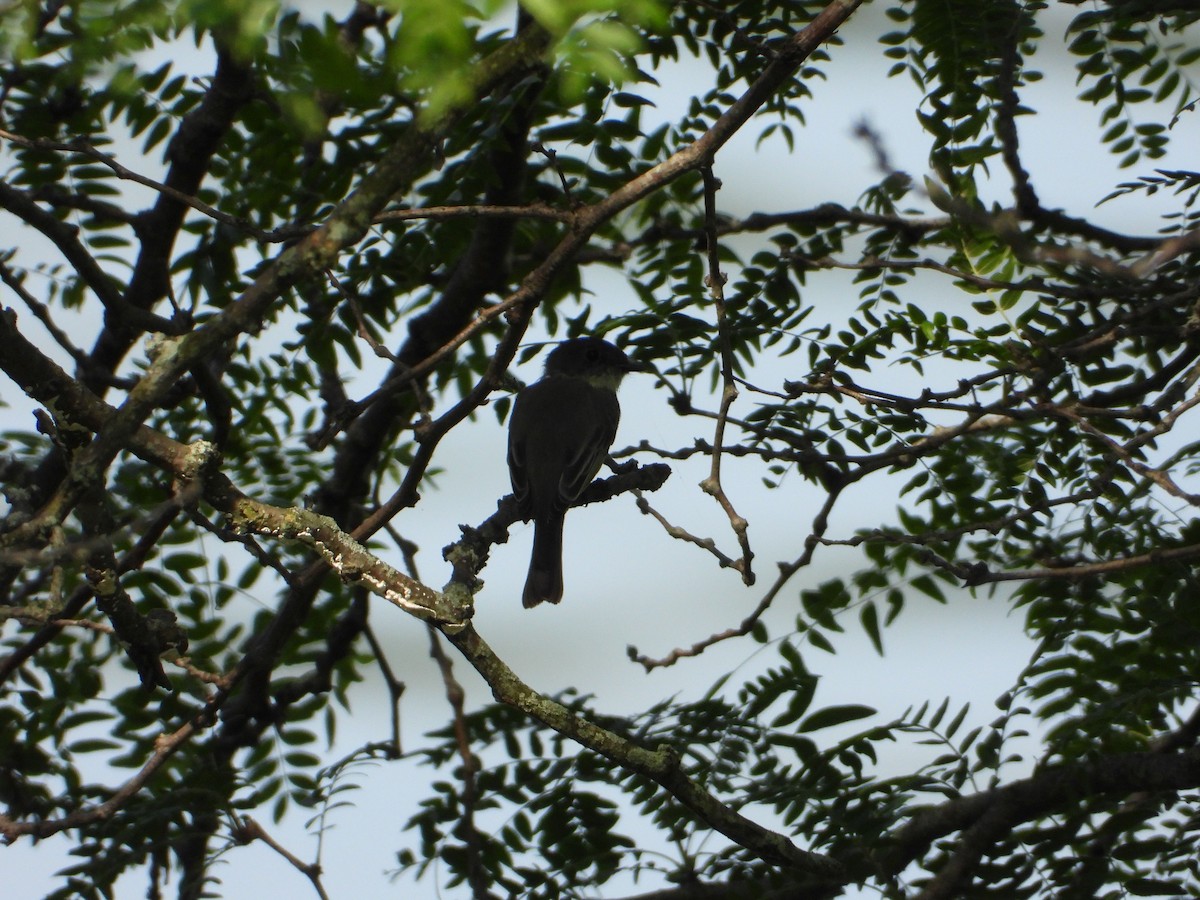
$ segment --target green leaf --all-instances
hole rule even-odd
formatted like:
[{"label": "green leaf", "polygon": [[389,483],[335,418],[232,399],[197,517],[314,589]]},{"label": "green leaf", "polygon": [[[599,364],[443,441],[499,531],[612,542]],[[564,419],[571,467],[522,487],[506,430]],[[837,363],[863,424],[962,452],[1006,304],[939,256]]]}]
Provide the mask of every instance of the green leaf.
[{"label": "green leaf", "polygon": [[860,613],[860,620],[876,651],[880,656],[884,655],[878,612],[877,608],[873,602],[868,602],[863,607]]},{"label": "green leaf", "polygon": [[863,705],[849,704],[837,706],[827,707],[807,717],[798,728],[799,732],[806,733],[847,723],[875,715],[877,711],[873,708]]}]

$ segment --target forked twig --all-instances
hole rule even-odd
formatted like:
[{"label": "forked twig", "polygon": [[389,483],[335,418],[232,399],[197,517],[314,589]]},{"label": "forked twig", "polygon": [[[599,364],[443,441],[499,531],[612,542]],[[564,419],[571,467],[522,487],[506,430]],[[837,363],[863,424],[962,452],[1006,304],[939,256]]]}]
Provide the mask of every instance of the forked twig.
[{"label": "forked twig", "polygon": [[716,311],[722,385],[721,401],[714,432],[712,459],[710,473],[700,484],[701,489],[715,498],[728,517],[740,545],[741,557],[730,566],[742,574],[743,583],[750,587],[756,579],[751,566],[753,557],[748,538],[748,521],[737,513],[721,482],[721,450],[729,411],[738,394],[737,382],[733,371],[733,351],[728,329],[727,313],[723,289],[727,277],[720,271],[719,248],[717,230],[716,192],[720,187],[720,183],[713,173],[711,164],[700,167],[704,185],[706,242],[708,273],[705,280]]},{"label": "forked twig", "polygon": [[305,863],[270,836],[257,820],[250,817],[235,818],[234,839],[240,843],[247,844],[257,840],[261,841],[281,856],[290,864],[309,879],[321,900],[329,900],[329,896],[324,889],[320,879],[322,869],[319,862]]}]

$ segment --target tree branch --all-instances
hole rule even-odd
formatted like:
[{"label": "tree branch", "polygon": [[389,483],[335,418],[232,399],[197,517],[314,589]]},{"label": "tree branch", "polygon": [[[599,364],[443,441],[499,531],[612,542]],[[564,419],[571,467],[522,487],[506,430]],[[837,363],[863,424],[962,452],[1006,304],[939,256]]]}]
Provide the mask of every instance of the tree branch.
[{"label": "tree branch", "polygon": [[576,717],[560,704],[536,692],[522,681],[487,645],[469,623],[460,630],[442,628],[443,633],[487,681],[498,700],[516,707],[551,729],[606,757],[622,767],[657,782],[706,824],[769,863],[834,877],[840,874],[842,866],[828,857],[802,850],[785,837],[760,826],[741,815],[701,788],[683,772],[678,756],[669,746],[650,751],[585,720]]}]

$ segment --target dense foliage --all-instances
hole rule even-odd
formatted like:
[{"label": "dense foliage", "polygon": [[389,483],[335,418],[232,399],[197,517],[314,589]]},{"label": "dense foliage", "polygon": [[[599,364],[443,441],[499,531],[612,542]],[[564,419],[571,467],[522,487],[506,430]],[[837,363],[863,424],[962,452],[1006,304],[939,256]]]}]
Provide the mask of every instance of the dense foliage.
[{"label": "dense foliage", "polygon": [[[619,896],[633,873],[667,897],[836,896],[864,885],[886,897],[1193,895],[1200,891],[1200,584],[1200,441],[1194,439],[1200,360],[1200,172],[1156,163],[1197,126],[1200,13],[1188,2],[886,1],[887,27],[873,34],[857,1],[549,0],[400,0],[323,9],[236,0],[25,1],[0,9],[1,364],[8,429],[0,441],[0,805],[9,865],[34,838],[73,849],[54,896],[112,897],[122,876],[191,898],[218,892],[214,862],[286,821],[336,809],[342,830],[356,827],[350,776],[371,760],[432,775],[425,799],[370,838],[394,841],[400,871],[475,897]],[[496,655],[470,617],[491,553],[517,519],[511,502],[458,536],[422,526],[447,435],[472,427],[485,404],[506,415],[519,351],[546,335],[604,334],[654,371],[664,411],[685,425],[677,446],[634,446],[629,464],[582,498],[592,503],[632,491],[654,516],[654,493],[674,469],[697,461],[727,531],[711,538],[681,521],[660,534],[751,587],[716,635],[654,634],[676,652],[597,662],[597,668],[692,666],[704,688],[618,717],[592,700],[597,684],[549,697],[521,681],[522,658]],[[736,133],[802,146],[831,57],[883,53],[917,89],[929,174],[897,171],[887,136],[863,123],[859,138],[878,164],[856,203],[774,208],[742,219],[723,212],[722,149]],[[932,697],[895,718],[877,713],[870,684],[850,704],[816,704],[819,661],[862,633],[884,654],[887,631],[917,604],[952,604],[991,591],[1020,615],[1034,651],[990,716]],[[375,635],[381,619],[428,631],[446,689],[446,726],[401,752],[385,713],[370,745],[325,753],[363,680],[380,672],[398,700],[407,667]],[[1072,210],[1051,209],[1019,139],[1048,59],[1058,64],[1057,99],[1095,108],[1096,133],[1064,135],[1062,153],[1100,144],[1130,176]],[[795,497],[787,521],[760,519],[722,477],[730,462],[757,467],[764,494]],[[1083,216],[1098,199],[1162,215],[1158,234],[1112,229]],[[852,528],[831,527],[852,491],[875,483],[901,506],[855,507]],[[422,584],[411,561],[450,543],[451,583]],[[709,647],[741,645],[766,665],[713,668]],[[497,699],[464,698],[455,671],[471,664]],[[657,84],[682,66],[705,74],[684,99]],[[756,534],[790,539],[787,562],[754,558]],[[855,563],[833,579],[812,573],[833,552]],[[628,287],[596,298],[587,288],[598,271]],[[852,295],[856,303],[818,301],[833,280]],[[887,754],[899,743],[918,750],[903,772]],[[324,895],[320,867],[290,858]]]}]

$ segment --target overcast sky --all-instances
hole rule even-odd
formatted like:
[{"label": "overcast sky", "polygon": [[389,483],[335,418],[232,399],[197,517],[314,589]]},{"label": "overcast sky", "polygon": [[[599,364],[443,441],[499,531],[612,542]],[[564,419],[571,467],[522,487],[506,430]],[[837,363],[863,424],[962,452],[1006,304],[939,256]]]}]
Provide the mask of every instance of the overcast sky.
[{"label": "overcast sky", "polygon": [[[819,495],[793,475],[779,491],[765,491],[754,463],[726,459],[725,488],[750,524],[760,584],[749,589],[696,547],[672,541],[626,497],[572,512],[565,528],[565,602],[525,612],[520,601],[532,528],[520,525],[509,543],[493,550],[475,620],[481,633],[530,685],[550,694],[572,685],[595,696],[599,710],[630,713],[667,696],[697,697],[731,665],[750,673],[773,661],[773,651],[747,641],[725,643],[703,656],[648,675],[626,659],[627,644],[656,656],[740,622],[775,575],[775,563],[799,556]],[[846,46],[832,48],[825,81],[818,81],[793,153],[777,138],[756,148],[757,128],[749,125],[716,159],[721,212],[735,216],[807,208],[830,200],[849,205],[879,177],[868,149],[851,132],[867,120],[886,143],[894,163],[919,179],[926,173],[927,146],[913,114],[920,94],[908,78],[890,79],[876,35],[889,28],[878,3],[861,9],[840,33]],[[994,700],[1009,687],[1031,652],[1018,614],[1010,614],[1001,600],[963,596],[946,607],[915,601],[885,637],[886,657],[880,658],[851,620],[836,657],[810,650],[805,659],[822,678],[815,706],[867,701],[888,718],[924,701],[971,702],[975,725],[995,719]],[[1041,56],[1035,62],[1046,78],[1023,96],[1040,115],[1019,119],[1026,166],[1044,203],[1125,231],[1153,234],[1159,223],[1136,216],[1149,208],[1142,199],[1092,208],[1116,183],[1149,172],[1149,164],[1124,173],[1097,143],[1099,111],[1074,102],[1075,74],[1067,57]],[[321,862],[331,897],[436,897],[436,881],[390,884],[381,874],[394,866],[394,851],[414,840],[400,832],[435,773],[405,762],[365,770],[355,808],[336,812]],[[478,524],[508,489],[502,428],[488,411],[446,438],[436,461],[444,470],[417,508],[397,517],[396,528],[421,544],[420,573],[430,586],[441,587],[449,575],[439,550],[456,538],[459,523]],[[406,748],[420,746],[425,730],[445,724],[449,714],[422,624],[379,602],[371,615],[399,676],[408,683],[402,716]],[[623,416],[617,448],[646,440],[658,447],[683,446],[712,434],[704,420],[674,417],[650,376],[633,375],[621,390]],[[312,895],[304,878],[262,844],[231,852],[220,875],[227,900]],[[723,515],[696,486],[707,470],[706,460],[684,462],[652,503],[676,524],[716,539],[732,556],[735,544]],[[34,848],[27,839],[0,852],[0,870],[12,897],[39,897],[58,883],[49,874],[64,863],[67,840],[55,837]],[[849,494],[834,516],[830,537],[847,537],[856,529],[894,521],[894,491],[870,480]],[[357,690],[354,716],[343,719],[330,760],[388,733],[388,700],[378,683],[373,693]],[[800,590],[857,567],[854,552],[828,550],[794,580],[767,618],[774,636],[788,631]],[[698,63],[656,73],[663,83],[659,113],[677,120],[693,91],[712,80],[706,65]],[[843,276],[814,277],[804,296],[833,318],[857,306],[857,292]],[[598,269],[588,274],[596,312],[618,314],[637,303],[619,277]],[[924,278],[916,302],[927,308],[967,308],[971,300],[941,279]],[[295,854],[308,860],[315,851],[300,814],[271,832]],[[754,380],[769,387],[803,374],[804,355],[754,371]],[[455,665],[473,707],[490,701],[490,693],[463,663]],[[185,43],[168,53],[190,71],[208,73],[212,63]],[[0,413],[1,428],[30,429],[29,407],[18,401]],[[1176,146],[1200,147],[1195,115],[1181,125],[1190,136]],[[359,397],[380,377],[376,367],[349,387]],[[889,369],[889,389],[904,389],[911,375]],[[141,875],[125,881],[125,896],[143,896]],[[538,377],[541,356],[519,373],[528,381]],[[623,885],[631,894],[658,886],[646,880]],[[1058,27],[1047,25],[1050,45],[1069,19],[1060,14]],[[1007,183],[1000,178],[994,198],[1007,202]],[[75,334],[87,334],[97,323],[80,322]],[[953,376],[934,366],[928,380]],[[603,894],[617,897],[623,888],[610,884]],[[11,385],[0,394],[15,401]]]}]

